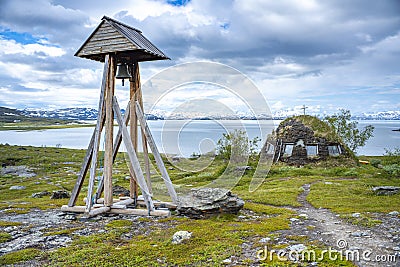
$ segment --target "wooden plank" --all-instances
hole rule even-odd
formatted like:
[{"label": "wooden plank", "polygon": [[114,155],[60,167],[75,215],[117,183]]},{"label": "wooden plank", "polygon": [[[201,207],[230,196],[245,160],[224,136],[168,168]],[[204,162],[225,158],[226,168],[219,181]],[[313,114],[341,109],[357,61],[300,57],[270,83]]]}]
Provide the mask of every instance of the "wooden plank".
[{"label": "wooden plank", "polygon": [[[112,204],[114,205],[110,206],[110,208],[119,209],[125,209],[128,207],[125,205],[120,205]],[[95,204],[94,203],[93,208],[97,208],[104,207],[104,204]]]},{"label": "wooden plank", "polygon": [[114,203],[113,205],[129,205],[134,203],[135,201],[136,200],[130,198],[128,199],[119,201]]},{"label": "wooden plank", "polygon": [[127,207],[127,205],[120,205],[114,204],[110,207],[113,209],[126,209]]},{"label": "wooden plank", "polygon": [[95,177],[96,175],[96,171],[98,154],[100,138],[101,130],[101,122],[105,111],[104,108],[104,100],[106,88],[108,85],[108,79],[110,67],[110,56],[106,54],[105,59],[101,91],[99,102],[99,114],[96,125],[95,132],[95,136],[93,146],[92,154],[90,171],[90,175],[87,195],[88,201],[86,205],[86,211],[89,212],[91,208],[92,202],[92,197]]},{"label": "wooden plank", "polygon": [[[99,198],[98,200],[97,198],[96,204],[103,204],[104,202],[104,198]],[[118,202],[121,200],[119,199],[115,199],[114,197],[113,202],[114,203]],[[84,204],[85,203],[87,202],[87,198],[85,196],[83,199]]]},{"label": "wooden plank", "polygon": [[128,165],[134,172],[138,183],[145,201],[147,207],[150,211],[154,210],[153,202],[143,175],[140,165],[139,161],[135,152],[133,146],[129,133],[126,126],[123,122],[121,113],[116,97],[114,97],[113,106],[119,126],[122,130],[123,141],[127,150],[130,161],[129,161],[131,165]]},{"label": "wooden plank", "polygon": [[[177,205],[170,202],[163,202],[155,201],[153,202],[155,207],[158,208],[162,207],[163,208],[167,208],[173,210],[175,210],[177,207]],[[138,199],[137,204],[142,206],[145,205],[145,204],[143,200],[139,200]]]},{"label": "wooden plank", "polygon": [[86,49],[82,50],[82,56],[99,55],[99,54],[112,53],[119,51],[121,52],[126,51],[132,51],[136,50],[141,51],[137,48],[132,46],[133,47],[128,47],[124,44],[120,44],[122,45],[104,46],[99,46],[92,49]]},{"label": "wooden plank", "polygon": [[89,46],[92,42],[96,41],[109,39],[124,38],[126,41],[126,37],[122,36],[121,34],[117,33],[114,31],[108,30],[104,30],[106,31],[103,31],[99,34],[97,34],[90,39],[90,43],[88,43]]},{"label": "wooden plank", "polygon": [[106,112],[105,133],[105,141],[104,164],[104,206],[110,207],[113,203],[112,173],[113,157],[113,133],[114,123],[113,104],[115,75],[114,70],[114,57],[110,55],[110,62],[109,81],[106,92],[105,107]]},{"label": "wooden plank", "polygon": [[169,210],[158,210],[150,211],[150,215],[148,210],[140,209],[111,209],[108,213],[119,214],[135,215],[142,216],[156,216],[169,217],[171,214]]},{"label": "wooden plank", "polygon": [[152,136],[142,110],[141,109],[140,104],[137,102],[135,103],[137,115],[140,122],[140,125],[144,131],[145,134],[147,138],[148,143],[152,151],[158,167],[161,173],[163,179],[165,183],[168,190],[168,192],[174,204],[177,204],[178,200],[177,195],[174,188],[164,164],[155,142]]},{"label": "wooden plank", "polygon": [[[136,112],[134,105],[130,105],[130,134],[133,145],[133,147],[136,153],[138,152],[138,147],[137,143],[138,135],[138,128]],[[133,68],[133,72],[131,68],[131,74],[132,78],[131,78],[129,83],[130,87],[130,103],[135,103],[135,102],[137,98],[137,90],[136,83],[137,75],[136,70],[137,72],[136,65],[138,64],[137,62],[132,66]],[[138,195],[138,187],[136,181],[137,180],[134,174],[135,173],[131,173],[130,182],[130,197],[136,199]]]},{"label": "wooden plank", "polygon": [[137,49],[138,48],[131,43],[125,38],[123,37],[114,37],[116,38],[108,39],[104,39],[95,41],[85,46],[84,51],[96,50],[101,48],[104,52],[107,49],[111,49],[115,47],[118,47],[125,48],[125,50]]},{"label": "wooden plank", "polygon": [[[136,215],[143,216],[147,216],[149,215],[149,211],[148,210],[140,209],[122,209],[112,208],[108,211],[106,211],[106,213],[119,214]],[[81,213],[85,212],[86,207],[84,206],[78,206],[70,207],[66,205],[61,206],[61,211],[66,212],[72,212]],[[158,216],[169,217],[171,214],[169,210],[155,210],[150,212],[150,216]],[[94,210],[97,210],[102,208],[98,208]],[[108,207],[103,207],[106,208],[110,208]]]},{"label": "wooden plank", "polygon": [[[120,129],[119,129],[117,134],[114,140],[113,155],[113,164],[115,161],[116,157],[118,153],[119,148],[122,141],[122,133]],[[98,199],[103,191],[104,185],[104,176],[103,174],[100,180],[95,195],[95,199]],[[130,105],[128,101],[128,104],[125,110],[124,118],[125,124],[126,125],[128,124],[129,120],[130,108],[129,110]]]},{"label": "wooden plank", "polygon": [[101,208],[97,208],[90,210],[89,214],[88,212],[89,217],[92,217],[100,214],[105,213],[111,210],[111,208],[109,207],[99,207]]},{"label": "wooden plank", "polygon": [[86,209],[86,206],[75,206],[71,207],[67,205],[63,205],[61,208],[61,211],[66,212],[75,212],[84,213]]}]

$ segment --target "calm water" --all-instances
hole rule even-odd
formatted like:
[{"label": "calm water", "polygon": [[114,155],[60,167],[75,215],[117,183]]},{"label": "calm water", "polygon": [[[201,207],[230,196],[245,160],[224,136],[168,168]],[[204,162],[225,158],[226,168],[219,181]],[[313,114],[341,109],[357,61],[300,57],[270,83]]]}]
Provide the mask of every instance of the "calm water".
[{"label": "calm water", "polygon": [[[264,140],[266,135],[271,132],[274,127],[278,125],[280,121],[188,121],[180,120],[178,121],[149,121],[149,126],[159,150],[165,153],[177,154],[185,156],[188,156],[194,152],[199,153],[204,153],[212,150],[223,134],[234,129],[241,129],[246,131],[249,138],[260,137]],[[93,132],[93,128],[73,128],[69,129],[58,129],[38,131],[0,131],[0,143],[7,143],[13,145],[54,146],[60,145],[65,148],[79,148],[83,149],[87,148],[90,138]],[[368,142],[365,147],[358,149],[358,155],[381,155],[385,153],[385,148],[400,147],[400,132],[392,131],[394,129],[400,129],[400,121],[360,121],[358,126],[362,127],[370,123],[375,126],[374,136]],[[100,149],[104,148],[104,142],[101,141]],[[115,128],[115,133],[118,129],[119,128]]]}]

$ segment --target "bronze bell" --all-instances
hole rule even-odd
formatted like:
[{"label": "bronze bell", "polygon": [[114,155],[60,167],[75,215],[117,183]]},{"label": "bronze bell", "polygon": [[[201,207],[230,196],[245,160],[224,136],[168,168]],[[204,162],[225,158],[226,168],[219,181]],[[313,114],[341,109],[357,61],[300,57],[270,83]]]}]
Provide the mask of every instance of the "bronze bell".
[{"label": "bronze bell", "polygon": [[118,63],[117,66],[117,73],[115,77],[117,79],[122,79],[122,86],[124,86],[124,79],[130,79],[131,77],[131,76],[128,69],[128,65],[124,63]]}]

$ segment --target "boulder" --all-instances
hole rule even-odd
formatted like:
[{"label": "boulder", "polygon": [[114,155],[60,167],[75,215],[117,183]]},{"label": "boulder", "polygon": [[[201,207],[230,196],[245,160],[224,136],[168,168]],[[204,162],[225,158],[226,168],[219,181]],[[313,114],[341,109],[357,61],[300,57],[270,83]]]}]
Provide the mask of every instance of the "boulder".
[{"label": "boulder", "polygon": [[193,189],[185,196],[180,197],[178,200],[178,205],[177,210],[180,214],[185,215],[191,218],[196,218],[196,219],[210,216],[211,215],[225,213],[237,214],[239,210],[243,208],[244,204],[243,200],[226,189],[216,188],[202,188],[198,189]]},{"label": "boulder", "polygon": [[12,175],[24,178],[30,178],[35,176],[37,175],[30,170],[27,166],[22,166],[6,166],[0,169],[0,175]]},{"label": "boulder", "polygon": [[50,199],[61,199],[70,198],[70,195],[67,191],[63,190],[59,190],[57,191],[53,191],[51,196]]},{"label": "boulder", "polygon": [[377,186],[372,188],[372,191],[374,191],[376,195],[392,195],[396,194],[400,192],[400,187],[392,186]]},{"label": "boulder", "polygon": [[24,186],[12,186],[8,189],[13,190],[23,190],[27,188]]},{"label": "boulder", "polygon": [[191,238],[192,233],[187,231],[179,231],[175,233],[172,238],[172,244],[181,244],[183,241],[188,240]]},{"label": "boulder", "polygon": [[30,196],[33,198],[41,198],[45,196],[50,195],[51,193],[47,191],[43,191],[41,192],[34,193]]},{"label": "boulder", "polygon": [[114,185],[113,188],[113,195],[116,196],[130,196],[130,191],[121,186],[117,185]]}]

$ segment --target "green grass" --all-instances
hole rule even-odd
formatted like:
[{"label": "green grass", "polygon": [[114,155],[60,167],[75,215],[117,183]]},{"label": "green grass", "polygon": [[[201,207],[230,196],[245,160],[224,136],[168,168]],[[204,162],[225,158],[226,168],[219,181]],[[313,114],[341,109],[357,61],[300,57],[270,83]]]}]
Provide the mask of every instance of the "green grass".
[{"label": "green grass", "polygon": [[90,127],[94,127],[94,125],[92,124],[80,124],[67,122],[71,124],[68,124],[64,122],[64,123],[49,124],[45,123],[42,125],[35,123],[0,123],[0,131],[6,131],[15,130],[24,131],[43,130],[56,129],[75,128]]},{"label": "green grass", "polygon": [[12,238],[11,234],[4,232],[0,232],[0,243],[3,243],[8,241]]},{"label": "green grass", "polygon": [[46,236],[66,235],[70,235],[74,232],[83,228],[84,227],[75,227],[73,228],[58,228],[54,229],[54,228],[47,229],[45,233],[43,234]]},{"label": "green grass", "polygon": [[389,196],[376,196],[371,189],[373,186],[388,185],[399,186],[399,179],[392,178],[378,177],[361,177],[356,179],[346,180],[333,179],[329,181],[333,184],[327,184],[324,182],[318,182],[312,185],[310,194],[307,199],[314,207],[322,207],[330,209],[335,212],[341,214],[345,214],[357,212],[389,212],[395,210],[400,210],[400,194]]},{"label": "green grass", "polygon": [[[51,266],[121,266],[162,266],[166,265],[173,266],[199,265],[204,266],[221,266],[223,260],[231,256],[240,254],[241,250],[240,246],[246,238],[256,235],[262,236],[269,232],[289,228],[288,215],[279,215],[279,216],[260,220],[255,222],[242,222],[237,220],[235,216],[219,216],[203,220],[175,219],[178,223],[175,227],[166,229],[156,229],[149,235],[135,236],[133,240],[126,241],[121,238],[121,232],[113,231],[103,234],[86,237],[80,237],[69,247],[60,249],[47,255]],[[191,241],[176,245],[171,243],[173,233],[180,230],[190,231],[192,235]],[[115,224],[120,225],[120,221]],[[121,225],[126,225],[124,221]]]},{"label": "green grass", "polygon": [[43,253],[41,250],[33,248],[27,248],[29,249],[25,249],[13,252],[0,256],[0,265],[10,265],[21,262],[25,262],[31,260],[32,260],[42,255]]},{"label": "green grass", "polygon": [[19,226],[23,224],[20,222],[3,221],[2,221],[0,221],[0,227],[4,227],[15,226]]}]

